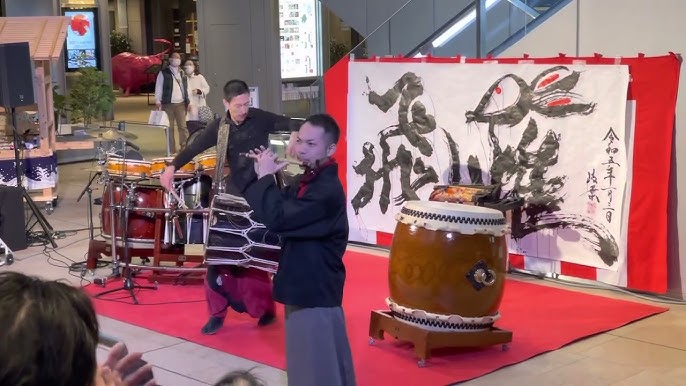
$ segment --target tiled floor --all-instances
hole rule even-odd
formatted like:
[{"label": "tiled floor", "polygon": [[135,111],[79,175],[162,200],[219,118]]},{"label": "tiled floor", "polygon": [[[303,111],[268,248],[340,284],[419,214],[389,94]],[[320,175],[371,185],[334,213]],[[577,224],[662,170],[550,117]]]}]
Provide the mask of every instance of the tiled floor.
[{"label": "tiled floor", "polygon": [[[686,385],[686,306],[673,304],[670,311],[604,334],[595,336],[513,366],[508,367],[466,383],[472,385],[680,385]],[[230,370],[251,368],[271,386],[286,385],[286,377],[283,371],[192,343],[107,318],[100,318],[102,331],[108,335],[124,340],[131,351],[143,351],[145,359],[155,365],[155,375],[162,386],[185,386],[208,385]],[[52,279],[66,279],[78,286],[80,281],[78,277],[69,274],[67,267],[72,261],[83,261],[88,242],[86,211],[87,202],[85,198],[77,203],[76,199],[86,185],[89,175],[84,170],[93,165],[87,162],[60,166],[59,190],[60,200],[58,207],[47,218],[55,230],[81,230],[75,234],[59,240],[57,250],[48,250],[49,257],[43,251],[43,247],[33,247],[16,253],[15,265],[0,268],[4,270],[11,269]],[[118,102],[130,105],[118,111],[117,119],[146,121],[149,108],[141,97]],[[629,295],[601,290],[570,287],[580,291],[640,301],[648,301]],[[102,186],[95,184],[93,197],[102,196]],[[94,206],[94,218],[97,226],[100,207]],[[95,274],[106,275],[108,270]],[[560,286],[554,282],[545,285]],[[99,354],[104,356],[105,350],[101,349]],[[521,280],[538,280],[530,277]],[[380,379],[377,384],[385,385]]]}]

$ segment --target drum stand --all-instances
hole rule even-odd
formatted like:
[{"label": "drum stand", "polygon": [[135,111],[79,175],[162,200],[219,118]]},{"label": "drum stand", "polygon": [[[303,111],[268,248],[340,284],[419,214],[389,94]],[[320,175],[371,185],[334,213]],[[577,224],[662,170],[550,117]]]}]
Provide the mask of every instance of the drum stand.
[{"label": "drum stand", "polygon": [[432,349],[441,348],[472,347],[481,347],[497,345],[501,345],[503,352],[508,350],[508,345],[512,340],[512,332],[493,327],[483,331],[436,331],[424,329],[416,325],[407,323],[394,317],[390,311],[371,311],[369,334],[369,344],[374,345],[377,340],[383,340],[385,331],[396,339],[413,342],[415,353],[418,358],[418,367],[425,367]]},{"label": "drum stand", "polygon": [[[157,285],[151,286],[142,286],[137,284],[133,281],[132,272],[130,265],[130,248],[128,244],[128,218],[129,214],[133,209],[133,204],[136,200],[135,191],[136,184],[132,183],[128,188],[124,201],[124,205],[115,205],[114,196],[114,189],[109,188],[110,200],[110,217],[111,239],[112,245],[111,249],[112,253],[112,275],[109,277],[117,277],[121,276],[119,269],[120,261],[117,257],[117,243],[114,209],[120,209],[120,220],[122,232],[121,242],[124,254],[123,260],[125,265],[123,271],[124,275],[122,287],[104,291],[94,295],[97,298],[107,294],[114,293],[120,291],[128,291],[132,299],[134,304],[139,304],[134,292],[134,288],[145,289],[157,289]],[[124,171],[121,181],[122,187],[126,187],[126,174]],[[105,278],[103,285],[107,282]]]}]

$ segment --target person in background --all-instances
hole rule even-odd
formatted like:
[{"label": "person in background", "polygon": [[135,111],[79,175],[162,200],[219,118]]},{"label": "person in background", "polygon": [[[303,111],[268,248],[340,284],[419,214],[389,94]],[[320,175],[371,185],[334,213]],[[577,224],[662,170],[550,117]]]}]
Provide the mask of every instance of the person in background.
[{"label": "person in background", "polygon": [[177,51],[170,55],[169,65],[161,70],[156,78],[155,93],[156,105],[158,109],[166,112],[169,120],[169,141],[170,151],[174,154],[177,150],[174,129],[177,128],[179,137],[179,146],[183,147],[188,137],[188,133],[186,125],[186,112],[190,104],[189,96],[188,81],[186,75],[181,69],[181,56]]},{"label": "person in background", "polygon": [[203,75],[199,73],[197,64],[192,60],[188,59],[184,64],[184,71],[186,75],[189,93],[189,108],[186,117],[186,121],[200,121],[198,113],[200,107],[207,107],[206,98],[210,91],[210,87]]},{"label": "person in background", "polygon": [[15,272],[0,272],[0,385],[47,386],[151,386],[156,385],[152,372],[152,366],[141,360],[142,353],[125,353],[122,342],[112,349],[109,356],[103,365],[97,365],[96,350],[99,338],[99,325],[93,305],[88,295],[81,289],[56,281],[49,281]]},{"label": "person in background", "polygon": [[346,196],[338,174],[338,164],[333,158],[341,131],[332,117],[323,113],[308,117],[298,131],[294,149],[298,159],[305,165],[305,170],[297,182],[283,188],[277,186],[274,175],[288,163],[280,162],[272,151],[263,147],[250,151],[250,157],[255,158],[254,165],[256,176],[242,193],[254,212],[256,220],[262,222],[267,229],[280,235],[282,243],[278,269],[274,278],[274,299],[285,306],[286,367],[289,386],[354,386],[356,382],[342,304],[346,271],[343,260],[348,241],[349,227],[346,211]]}]

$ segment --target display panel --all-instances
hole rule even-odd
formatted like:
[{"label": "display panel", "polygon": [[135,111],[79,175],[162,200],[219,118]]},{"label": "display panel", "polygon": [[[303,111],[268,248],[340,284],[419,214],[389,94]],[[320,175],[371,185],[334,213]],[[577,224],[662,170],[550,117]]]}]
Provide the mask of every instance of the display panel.
[{"label": "display panel", "polygon": [[100,69],[99,50],[98,27],[98,16],[96,8],[87,8],[75,9],[65,8],[63,11],[64,15],[70,18],[70,22],[67,31],[65,59],[67,71],[75,71],[81,68],[96,68]]},{"label": "display panel", "polygon": [[279,0],[279,7],[280,44],[281,62],[281,79],[311,78],[319,76],[321,72],[320,57],[320,8],[318,0]]}]

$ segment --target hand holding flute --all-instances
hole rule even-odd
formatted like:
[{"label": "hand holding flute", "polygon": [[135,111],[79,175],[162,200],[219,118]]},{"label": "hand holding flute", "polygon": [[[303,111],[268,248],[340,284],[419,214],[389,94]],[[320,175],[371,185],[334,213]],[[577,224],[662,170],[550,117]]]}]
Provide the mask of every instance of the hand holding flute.
[{"label": "hand holding flute", "polygon": [[266,149],[263,145],[258,149],[251,150],[249,153],[240,154],[243,156],[254,159],[256,164],[254,164],[256,175],[260,178],[266,175],[276,173],[291,163],[301,164],[300,162],[287,160],[278,158],[277,155],[272,152],[271,149]]}]

